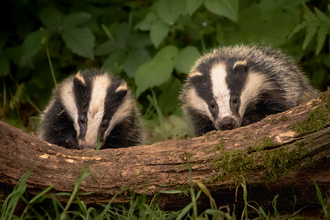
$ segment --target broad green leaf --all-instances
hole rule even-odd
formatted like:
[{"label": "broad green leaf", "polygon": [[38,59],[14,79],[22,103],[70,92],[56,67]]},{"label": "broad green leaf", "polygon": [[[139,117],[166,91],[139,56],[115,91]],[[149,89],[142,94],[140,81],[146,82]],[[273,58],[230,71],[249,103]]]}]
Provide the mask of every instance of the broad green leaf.
[{"label": "broad green leaf", "polygon": [[146,63],[145,63],[138,68],[134,78],[135,78],[135,84],[137,85],[136,96],[137,97],[139,97],[141,93],[148,89],[161,84],[167,81],[170,77],[174,66],[172,61],[168,59],[154,59],[150,61]]},{"label": "broad green leaf", "polygon": [[112,73],[116,74],[120,73],[122,69],[122,65],[124,61],[125,57],[125,51],[121,50],[116,50],[118,51],[113,52],[105,61],[103,65],[103,69]]},{"label": "broad green leaf", "polygon": [[9,70],[9,60],[5,57],[1,56],[0,59],[0,76],[6,76],[8,74]]},{"label": "broad green leaf", "polygon": [[190,71],[195,62],[201,55],[196,47],[191,46],[187,46],[189,47],[186,47],[180,51],[176,60],[175,66],[176,67],[174,68],[180,72],[188,74]]},{"label": "broad green leaf", "polygon": [[126,57],[126,58],[123,64],[123,68],[126,72],[129,77],[134,77],[138,67],[142,64],[150,60],[151,58],[148,52],[144,49],[140,48],[136,48],[131,50]]},{"label": "broad green leaf", "polygon": [[46,8],[42,10],[39,15],[40,19],[42,22],[47,28],[54,29],[60,28],[62,25],[62,19],[63,15],[58,11],[56,9],[50,8]]},{"label": "broad green leaf", "polygon": [[149,34],[145,33],[141,34],[142,33],[133,33],[128,37],[127,42],[126,41],[128,47],[143,48],[146,46],[152,45],[151,38],[150,40]]},{"label": "broad green leaf", "polygon": [[157,11],[162,20],[166,22],[167,24],[172,25],[180,15],[186,13],[186,0],[160,0],[157,5]]},{"label": "broad green leaf", "polygon": [[214,13],[228,18],[235,22],[237,22],[238,16],[238,12],[239,4],[238,0],[205,0],[205,7],[210,11]]},{"label": "broad green leaf", "polygon": [[151,27],[150,34],[151,41],[152,41],[156,49],[159,45],[162,41],[168,34],[170,28],[169,25],[168,25],[162,21],[158,20],[159,21],[154,22]]},{"label": "broad green leaf", "polygon": [[129,27],[128,23],[124,22],[120,24],[119,24],[115,32],[115,37],[117,41],[125,42],[130,33],[130,25]]},{"label": "broad green leaf", "polygon": [[70,29],[63,30],[62,35],[61,33],[62,38],[66,44],[66,46],[72,50],[75,53],[81,56],[90,58],[91,59],[95,59],[93,58],[93,54],[94,42],[95,38],[91,31],[88,27],[81,27],[83,28],[78,27],[74,27]]},{"label": "broad green leaf", "polygon": [[163,48],[155,55],[153,59],[167,59],[173,61],[175,60],[178,54],[178,48],[172,45],[168,45]]},{"label": "broad green leaf", "polygon": [[205,0],[187,0],[187,10],[190,16],[199,8],[204,1]]},{"label": "broad green leaf", "polygon": [[[182,85],[179,79],[175,78],[176,77],[171,76],[171,79],[166,82],[159,87],[163,92],[160,95],[158,99],[158,105],[162,111],[163,114],[166,115],[175,111],[175,110],[179,105],[179,100],[177,97],[179,96]],[[177,98],[172,98],[175,97]]]},{"label": "broad green leaf", "polygon": [[29,34],[24,41],[22,45],[23,49],[23,55],[24,59],[27,59],[33,56],[41,49],[42,45],[42,34],[40,30],[38,30]]},{"label": "broad green leaf", "polygon": [[106,42],[99,47],[95,50],[95,55],[106,55],[111,53],[117,50],[123,49],[123,48],[119,43],[115,41],[110,40]]},{"label": "broad green leaf", "polygon": [[139,23],[133,28],[135,29],[139,29],[143,31],[145,31],[150,30],[152,25],[154,21],[158,20],[158,16],[153,12],[149,12],[146,16],[146,18]]},{"label": "broad green leaf", "polygon": [[69,28],[82,24],[87,21],[91,18],[91,15],[87,13],[83,12],[74,12],[64,17],[63,22],[63,28]]}]

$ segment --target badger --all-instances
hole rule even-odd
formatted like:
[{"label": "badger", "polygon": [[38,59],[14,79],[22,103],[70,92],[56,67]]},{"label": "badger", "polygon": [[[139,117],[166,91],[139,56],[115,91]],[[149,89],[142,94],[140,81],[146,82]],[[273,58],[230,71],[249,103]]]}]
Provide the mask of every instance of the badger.
[{"label": "badger", "polygon": [[96,149],[98,137],[99,138],[101,148],[119,148],[140,145],[143,143],[143,134],[140,116],[130,90],[124,80],[109,75],[101,70],[93,69],[89,69],[84,71],[79,72],[75,75],[69,77],[59,84],[53,91],[51,100],[45,109],[41,117],[40,129],[40,138],[50,143],[72,149]]},{"label": "badger", "polygon": [[285,111],[296,106],[300,95],[306,92],[310,94],[316,94],[316,90],[311,87],[307,79],[289,57],[279,50],[267,46],[257,45],[236,45],[215,49],[199,58],[196,62],[186,80],[180,97],[184,114],[192,124],[194,135],[199,136],[213,130],[228,130],[233,129],[259,121],[269,115]]}]

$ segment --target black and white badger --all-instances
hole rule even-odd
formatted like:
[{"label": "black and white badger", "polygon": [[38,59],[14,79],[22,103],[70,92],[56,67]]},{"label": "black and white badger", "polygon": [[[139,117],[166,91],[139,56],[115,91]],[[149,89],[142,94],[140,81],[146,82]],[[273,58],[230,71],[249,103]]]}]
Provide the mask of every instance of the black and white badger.
[{"label": "black and white badger", "polygon": [[125,81],[121,79],[113,77],[96,69],[90,69],[78,73],[67,78],[54,89],[51,100],[43,113],[40,128],[40,137],[47,142],[68,148],[79,149],[95,149],[97,144],[98,137],[100,137],[101,148],[117,148],[141,145],[143,141],[142,127],[139,114],[135,102]]},{"label": "black and white badger", "polygon": [[301,94],[306,93],[316,94],[316,91],[309,85],[308,81],[302,73],[285,54],[278,50],[269,47],[257,45],[246,46],[242,45],[227,47],[216,49],[209,53],[202,56],[194,65],[183,88],[181,96],[182,106],[185,114],[192,123],[195,135],[200,136],[212,130],[227,130],[250,124],[258,121],[269,115],[285,111],[297,105],[297,102]]}]

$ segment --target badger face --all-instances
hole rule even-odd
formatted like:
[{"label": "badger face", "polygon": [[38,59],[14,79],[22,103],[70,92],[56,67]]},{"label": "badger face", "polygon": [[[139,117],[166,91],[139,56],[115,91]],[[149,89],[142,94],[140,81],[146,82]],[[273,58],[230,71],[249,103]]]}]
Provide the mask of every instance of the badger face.
[{"label": "badger face", "polygon": [[107,137],[116,124],[117,124],[130,114],[132,104],[131,100],[126,98],[127,92],[128,92],[126,83],[122,80],[108,77],[106,74],[98,75],[82,75],[78,72],[72,79],[62,83],[60,90],[60,98],[64,108],[64,110],[72,120],[73,125],[76,132],[76,137],[79,150],[80,149],[95,149],[98,137],[100,137],[101,148],[103,146]]},{"label": "badger face", "polygon": [[252,103],[256,101],[266,81],[263,75],[250,70],[249,70],[247,60],[238,60],[233,58],[221,61],[208,60],[208,62],[201,62],[194,72],[190,74],[188,79],[187,94],[184,94],[187,108],[200,113],[207,116],[210,121],[212,121],[213,127],[217,130],[230,130],[241,126],[243,117],[247,107]]}]

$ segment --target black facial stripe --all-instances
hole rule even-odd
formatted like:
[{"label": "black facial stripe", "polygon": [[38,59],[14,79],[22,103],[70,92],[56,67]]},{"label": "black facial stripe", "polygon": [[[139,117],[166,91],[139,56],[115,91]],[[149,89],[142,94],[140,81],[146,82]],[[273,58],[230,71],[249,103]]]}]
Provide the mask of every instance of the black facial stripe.
[{"label": "black facial stripe", "polygon": [[[226,80],[227,85],[230,92],[230,108],[233,114],[239,116],[239,112],[238,112],[240,105],[240,97],[245,84],[246,84],[248,73],[248,66],[243,64],[237,63],[239,60],[232,58],[231,58],[226,61],[226,69],[227,73]],[[238,103],[236,104],[233,103],[234,99],[238,99]]]},{"label": "black facial stripe", "polygon": [[[87,113],[88,111],[91,98],[92,89],[93,85],[92,77],[89,77],[83,76],[85,83],[84,83],[79,79],[75,77],[73,81],[73,88],[75,100],[75,103],[77,107],[78,113],[78,123],[80,130],[79,139],[84,139],[85,135],[86,135],[88,122],[87,119]],[[81,119],[82,120],[86,123],[84,124],[80,123]]]},{"label": "black facial stripe", "polygon": [[[190,83],[194,86],[197,93],[208,105],[210,111],[215,120],[216,120],[219,113],[219,109],[217,104],[214,99],[212,88],[218,85],[212,85],[211,76],[211,69],[217,61],[216,58],[212,58],[202,63],[196,68],[196,72],[198,72],[202,74],[202,76],[198,75],[194,76],[189,79]],[[214,108],[210,108],[210,103],[214,104]]]},{"label": "black facial stripe", "polygon": [[[123,83],[123,80],[118,79],[114,78],[113,80],[112,78],[111,84],[107,90],[107,93],[105,98],[104,113],[101,124],[107,125],[106,126],[107,129],[111,120],[113,116],[123,102],[124,98],[127,94],[127,90],[122,90],[116,91],[121,84]],[[100,126],[99,131],[100,138],[101,137],[103,137],[106,130]]]}]

